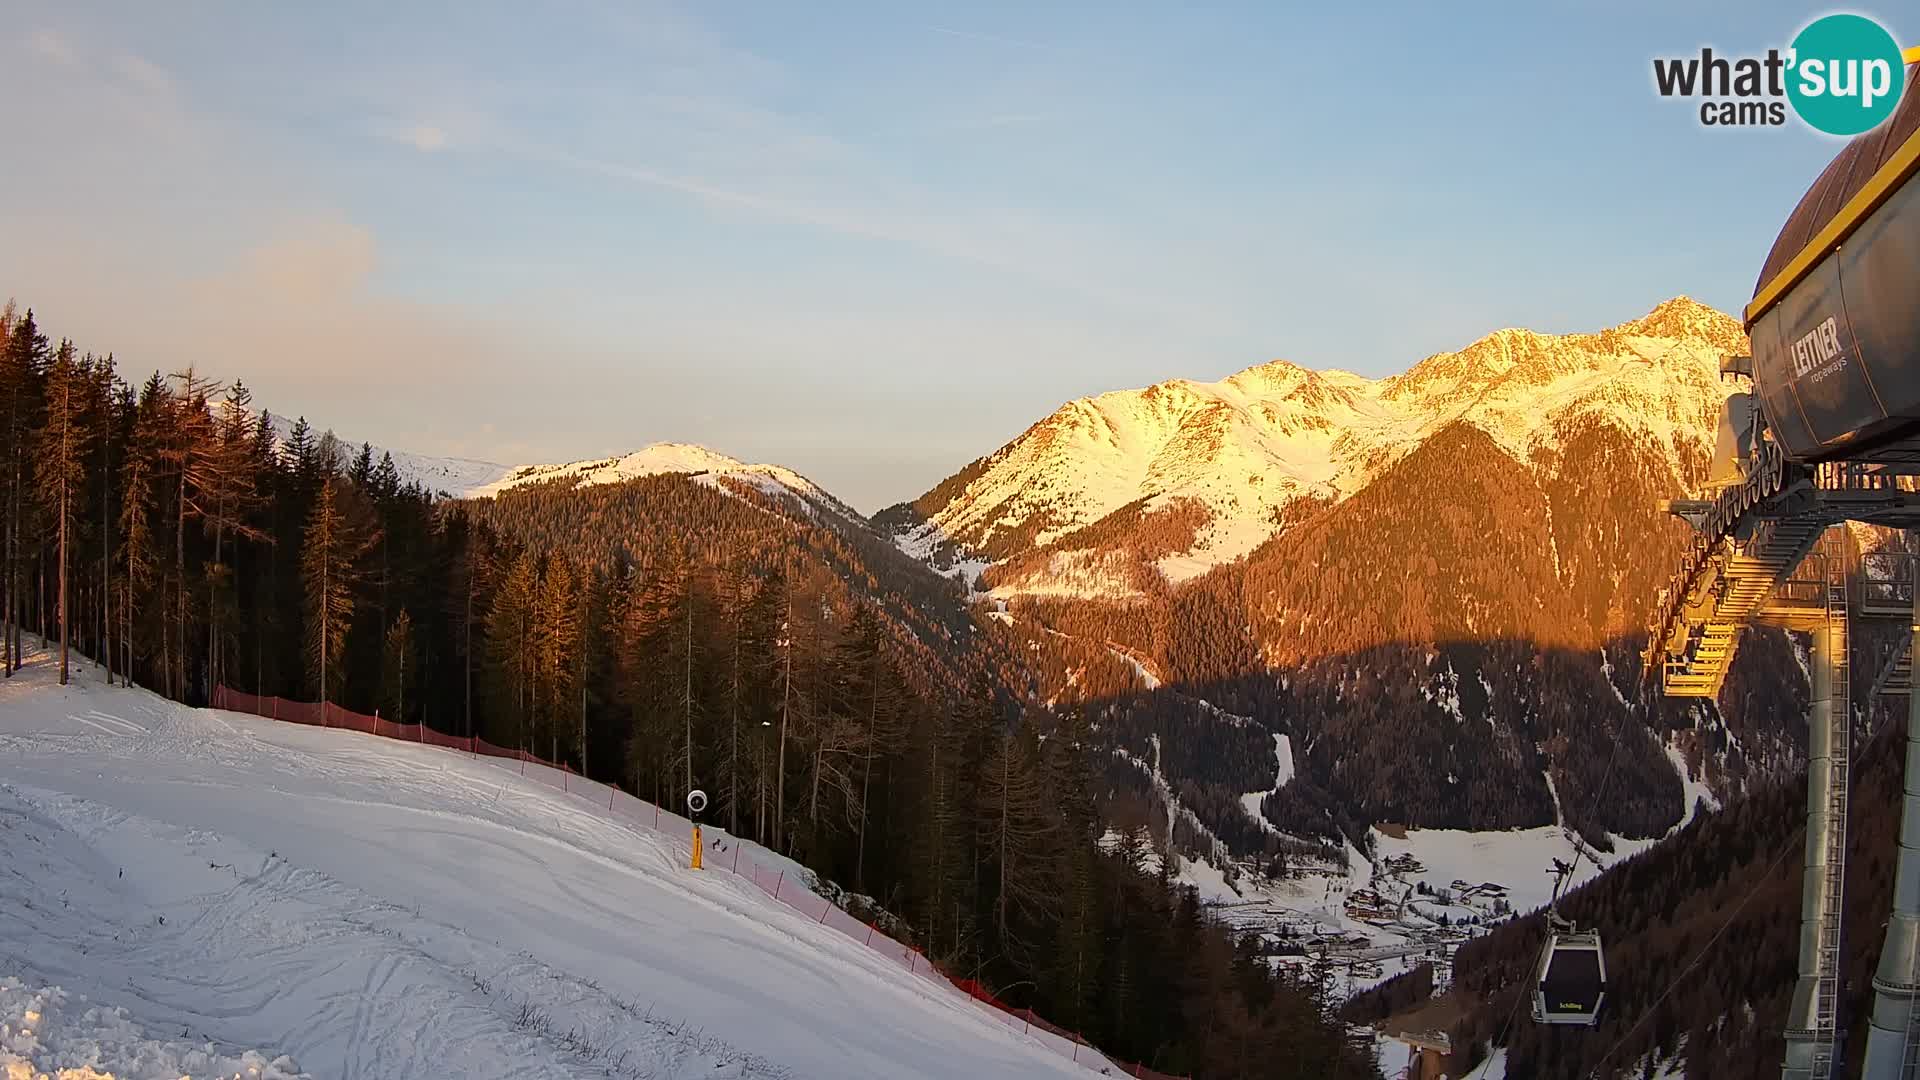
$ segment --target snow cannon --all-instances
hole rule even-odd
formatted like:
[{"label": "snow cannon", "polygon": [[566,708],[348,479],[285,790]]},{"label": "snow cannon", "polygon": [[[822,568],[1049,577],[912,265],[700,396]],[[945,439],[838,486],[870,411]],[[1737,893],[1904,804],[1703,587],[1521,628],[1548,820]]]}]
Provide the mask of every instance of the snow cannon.
[{"label": "snow cannon", "polygon": [[[1827,166],[1793,211],[1768,254],[1743,320],[1753,348],[1749,366],[1758,416],[1789,461],[1805,464],[1842,460],[1875,462],[1899,473],[1920,469],[1920,232],[1920,66],[1909,68],[1903,100],[1886,123],[1851,140]],[[1742,400],[1727,413],[1725,426],[1737,434],[1730,449],[1738,455],[1743,435],[1750,454],[1757,431]],[[1715,469],[1724,483],[1731,470]]]}]

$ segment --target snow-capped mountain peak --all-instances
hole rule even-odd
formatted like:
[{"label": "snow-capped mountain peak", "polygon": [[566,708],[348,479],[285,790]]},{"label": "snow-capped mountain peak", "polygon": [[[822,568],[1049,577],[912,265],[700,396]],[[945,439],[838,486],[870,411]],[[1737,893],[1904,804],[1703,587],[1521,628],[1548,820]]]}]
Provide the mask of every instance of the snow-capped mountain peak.
[{"label": "snow-capped mountain peak", "polygon": [[1625,324],[1595,333],[1547,334],[1522,328],[1499,329],[1457,351],[1429,355],[1402,374],[1376,380],[1338,369],[1319,371],[1288,360],[1272,360],[1211,383],[1181,379],[1069,401],[1016,439],[915,502],[918,521],[900,540],[908,551],[929,551],[950,540],[966,554],[1004,563],[994,575],[1000,592],[1131,594],[1143,587],[1136,567],[1145,559],[1167,580],[1177,581],[1248,553],[1278,530],[1296,499],[1336,501],[1352,495],[1441,429],[1462,420],[1480,428],[1520,462],[1531,462],[1585,423],[1619,427],[1676,464],[1708,441],[1715,413],[1730,388],[1718,378],[1719,353],[1745,349],[1745,339],[1734,319],[1682,295]]},{"label": "snow-capped mountain peak", "polygon": [[675,474],[687,475],[724,488],[724,480],[746,483],[773,496],[791,496],[850,518],[858,519],[861,515],[799,473],[777,464],[751,464],[694,443],[657,442],[624,455],[549,465],[521,465],[508,470],[499,478],[464,491],[467,498],[484,498],[530,484],[560,481],[583,487],[616,483],[652,476]]}]

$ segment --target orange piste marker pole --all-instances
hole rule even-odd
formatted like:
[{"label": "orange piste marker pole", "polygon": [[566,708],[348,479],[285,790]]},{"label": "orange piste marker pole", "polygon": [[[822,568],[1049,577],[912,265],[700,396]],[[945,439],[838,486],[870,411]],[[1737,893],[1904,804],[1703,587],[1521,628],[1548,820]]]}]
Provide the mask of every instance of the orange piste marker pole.
[{"label": "orange piste marker pole", "polygon": [[698,823],[694,823],[692,827],[691,852],[691,869],[697,870],[702,869],[702,847],[701,830]]}]

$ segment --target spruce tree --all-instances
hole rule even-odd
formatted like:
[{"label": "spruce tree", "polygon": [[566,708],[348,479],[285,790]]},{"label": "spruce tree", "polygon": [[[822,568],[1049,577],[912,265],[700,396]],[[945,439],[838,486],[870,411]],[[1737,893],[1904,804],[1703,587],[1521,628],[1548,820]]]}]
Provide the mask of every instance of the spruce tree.
[{"label": "spruce tree", "polygon": [[27,605],[21,564],[24,546],[25,514],[31,507],[24,490],[31,475],[28,459],[31,452],[31,434],[37,425],[45,366],[51,356],[48,337],[39,329],[31,310],[10,325],[5,352],[0,354],[0,484],[4,484],[0,509],[5,515],[4,558],[4,618],[0,620],[0,652],[5,652],[5,673],[11,675],[22,663],[21,631]]},{"label": "spruce tree", "polygon": [[42,514],[53,521],[56,544],[55,568],[60,649],[60,684],[65,685],[69,679],[69,651],[72,635],[70,580],[71,553],[79,526],[77,515],[82,506],[86,480],[85,458],[92,435],[85,409],[87,375],[76,356],[73,342],[63,339],[47,372],[45,420],[38,434],[36,460],[37,485]]},{"label": "spruce tree", "polygon": [[407,610],[402,608],[386,632],[383,659],[382,702],[389,716],[397,723],[407,723],[410,681],[416,679],[414,655],[415,646],[412,622]]},{"label": "spruce tree", "polygon": [[357,605],[356,587],[362,576],[359,562],[377,538],[354,514],[351,488],[332,476],[325,476],[306,528],[301,563],[306,596],[305,610],[309,675],[323,704],[336,697],[345,677],[340,664]]}]

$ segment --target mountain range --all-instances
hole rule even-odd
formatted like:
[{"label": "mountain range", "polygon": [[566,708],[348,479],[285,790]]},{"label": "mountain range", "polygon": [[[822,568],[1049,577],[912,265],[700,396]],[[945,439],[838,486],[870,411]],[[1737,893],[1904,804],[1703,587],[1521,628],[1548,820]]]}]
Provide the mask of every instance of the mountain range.
[{"label": "mountain range", "polygon": [[1145,594],[1154,578],[1176,584],[1252,552],[1311,507],[1348,499],[1453,423],[1471,424],[1521,463],[1550,462],[1583,427],[1613,425],[1683,475],[1708,451],[1715,413],[1730,390],[1717,375],[1720,354],[1745,350],[1744,337],[1731,317],[1679,296],[1640,318],[1598,333],[1551,335],[1520,329],[1501,329],[1455,352],[1430,355],[1399,375],[1373,380],[1339,370],[1316,371],[1281,359],[1215,382],[1172,381],[1070,401],[988,456],[978,459],[910,503],[883,513],[908,549],[928,554],[946,548],[993,563],[988,579],[996,593],[1120,597]]},{"label": "mountain range", "polygon": [[[1719,356],[1747,350],[1736,320],[1683,296],[1608,330],[1562,335],[1507,328],[1378,380],[1276,360],[1210,383],[1179,380],[1073,400],[915,499],[865,519],[800,473],[684,444],[656,443],[619,458],[514,467],[396,454],[402,474],[466,498],[580,493],[676,478],[792,516],[835,572],[867,583],[917,645],[963,669],[995,668],[1002,688],[1036,715],[1081,715],[1116,752],[1120,813],[1143,814],[1202,849],[1256,852],[1277,842],[1363,836],[1374,822],[1487,830],[1568,822],[1595,839],[1656,836],[1687,816],[1687,791],[1730,797],[1756,778],[1790,773],[1803,756],[1805,677],[1784,634],[1756,629],[1718,707],[1673,711],[1637,691],[1639,638],[1647,607],[1687,534],[1656,503],[1697,486],[1709,460],[1717,411],[1733,386],[1719,377]],[[580,521],[619,521],[630,545],[659,495],[614,511],[597,495]],[[1272,736],[1286,734],[1295,759],[1290,781],[1276,788]],[[567,513],[512,514],[550,532]],[[930,572],[920,585],[904,552]]]}]

